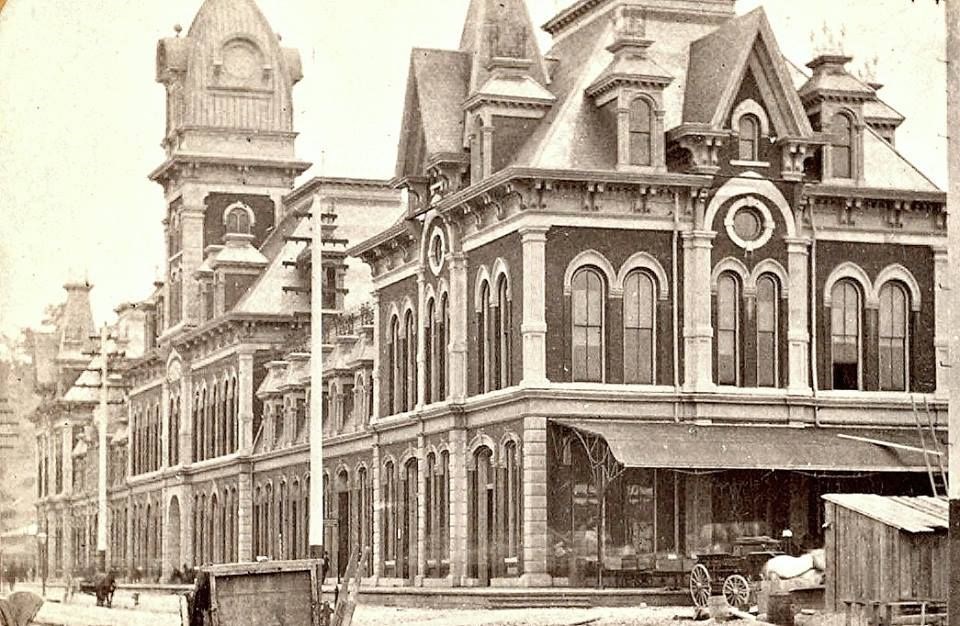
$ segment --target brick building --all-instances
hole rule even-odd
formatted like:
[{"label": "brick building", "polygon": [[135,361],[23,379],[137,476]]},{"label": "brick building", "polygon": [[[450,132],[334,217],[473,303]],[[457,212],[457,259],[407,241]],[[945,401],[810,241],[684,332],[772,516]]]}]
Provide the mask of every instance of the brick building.
[{"label": "brick building", "polygon": [[[205,0],[189,30],[158,43],[156,80],[167,88],[166,159],[150,176],[165,192],[166,271],[147,300],[120,308],[115,336],[136,335],[138,347],[128,346],[111,362],[113,402],[109,426],[107,564],[129,580],[169,580],[178,570],[208,563],[306,556],[310,471],[306,404],[309,394],[310,285],[312,271],[323,271],[322,303],[332,345],[348,345],[338,334],[365,333],[365,293],[369,293],[370,269],[346,253],[347,242],[364,240],[398,218],[402,194],[384,181],[317,177],[294,188],[294,181],[310,165],[295,158],[292,89],[302,76],[299,53],[284,46],[252,0]],[[40,490],[37,513],[49,537],[48,557],[51,576],[77,575],[92,568],[96,555],[98,446],[93,416],[100,380],[88,335],[94,331],[86,291],[70,286],[67,306],[84,324],[69,326],[71,352],[56,359],[59,388],[37,414]],[[371,354],[338,368],[359,380],[357,390],[371,389]],[[324,248],[321,267],[312,267],[312,212],[322,223]],[[355,404],[358,415],[369,402]]]},{"label": "brick building", "polygon": [[664,571],[689,568],[691,554],[728,550],[740,537],[791,533],[806,547],[822,543],[821,493],[850,491],[908,494],[930,492],[922,451],[945,438],[945,316],[938,316],[946,266],[944,194],[895,149],[896,129],[904,118],[882,101],[880,87],[855,77],[839,50],[821,54],[803,69],[784,58],[762,8],[736,17],[733,0],[580,0],[545,24],[554,46],[541,55],[523,0],[472,0],[458,50],[412,50],[395,181],[410,197],[406,218],[350,250],[371,265],[375,291],[373,421],[368,433],[345,432],[324,442],[331,496],[325,516],[337,519],[337,540],[373,546],[367,573],[383,585],[578,585],[602,563],[614,582],[642,584]]}]

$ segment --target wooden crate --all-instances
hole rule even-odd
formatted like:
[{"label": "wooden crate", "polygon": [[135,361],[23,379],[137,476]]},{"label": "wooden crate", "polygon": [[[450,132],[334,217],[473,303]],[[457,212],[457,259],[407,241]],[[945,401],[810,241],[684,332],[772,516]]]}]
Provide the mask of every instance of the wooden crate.
[{"label": "wooden crate", "polygon": [[321,626],[324,620],[321,599],[321,560],[305,560],[301,561],[270,561],[261,563],[228,564],[202,568],[210,575],[210,610],[208,623],[214,626],[282,626],[293,624]]}]

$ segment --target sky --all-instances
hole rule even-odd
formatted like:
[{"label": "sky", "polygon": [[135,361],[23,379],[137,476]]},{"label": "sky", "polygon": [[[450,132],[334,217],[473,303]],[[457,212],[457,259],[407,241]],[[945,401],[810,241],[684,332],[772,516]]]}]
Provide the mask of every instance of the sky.
[{"label": "sky", "polygon": [[[163,191],[146,176],[163,161],[164,88],[154,81],[156,41],[173,34],[175,23],[187,29],[202,0],[83,0],[79,2],[40,0],[8,0],[0,15],[0,280],[0,334],[14,335],[19,328],[38,325],[46,305],[63,300],[62,284],[71,280],[90,280],[96,321],[109,321],[117,304],[147,298],[163,264]],[[411,47],[456,49],[469,0],[259,0],[259,5],[287,45],[300,49],[306,77],[294,90],[299,157],[315,164],[300,181],[321,175],[384,178],[392,177]],[[843,46],[855,69],[876,57],[882,98],[908,118],[896,137],[898,149],[944,189],[946,184],[944,8],[929,0],[737,0],[738,14],[763,5],[785,56],[802,66],[814,57],[811,33],[822,33],[826,19],[833,34],[843,33]],[[573,0],[527,0],[532,19],[537,27]],[[541,49],[549,47],[549,35],[540,32]]]}]

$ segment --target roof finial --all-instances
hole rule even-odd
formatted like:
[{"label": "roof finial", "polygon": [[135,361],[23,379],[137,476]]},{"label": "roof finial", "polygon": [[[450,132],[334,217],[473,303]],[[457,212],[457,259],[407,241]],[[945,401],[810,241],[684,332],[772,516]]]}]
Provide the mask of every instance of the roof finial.
[{"label": "roof finial", "polygon": [[826,55],[835,56],[844,56],[844,43],[846,36],[846,30],[845,26],[841,26],[838,37],[836,32],[824,21],[819,38],[817,32],[811,32],[810,38],[813,51],[815,56],[822,56]]},{"label": "roof finial", "polygon": [[176,23],[173,27],[177,37],[179,37],[183,29],[182,25],[178,23]]}]

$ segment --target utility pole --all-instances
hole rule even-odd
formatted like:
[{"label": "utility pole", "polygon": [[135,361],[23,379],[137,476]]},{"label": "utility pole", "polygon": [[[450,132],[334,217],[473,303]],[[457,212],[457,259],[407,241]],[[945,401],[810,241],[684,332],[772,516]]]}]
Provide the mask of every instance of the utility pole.
[{"label": "utility pole", "polygon": [[311,557],[316,558],[323,558],[325,506],[323,484],[323,410],[322,403],[323,359],[323,274],[322,259],[323,233],[321,197],[318,193],[314,198],[311,209],[312,232],[311,309],[311,383],[310,418],[310,489],[309,538]]},{"label": "utility pole", "polygon": [[[15,427],[17,423],[6,418],[13,413],[8,407],[9,401],[7,397],[0,397],[0,453],[7,451],[13,450],[15,446],[5,442],[11,439],[16,439],[20,436],[15,432],[6,432],[1,429],[5,427]],[[7,498],[1,491],[0,493],[0,592],[2,592],[2,583],[5,582],[4,574],[3,553],[3,535],[5,527],[4,518],[4,509],[3,505]]]},{"label": "utility pole", "polygon": [[100,332],[100,357],[101,361],[98,418],[98,505],[97,528],[97,571],[106,574],[107,570],[106,556],[107,538],[107,443],[108,417],[108,368],[109,356],[107,351],[108,333],[108,328],[105,323]]},{"label": "utility pole", "polygon": [[948,429],[949,449],[949,538],[950,548],[949,579],[949,622],[951,626],[960,626],[960,361],[960,281],[952,279],[960,256],[960,0],[945,2],[946,23],[947,115],[948,151],[948,175],[949,181],[947,202],[948,222],[948,254],[951,280],[948,284],[948,312],[951,332],[949,349],[950,353],[948,374],[950,395]]}]

